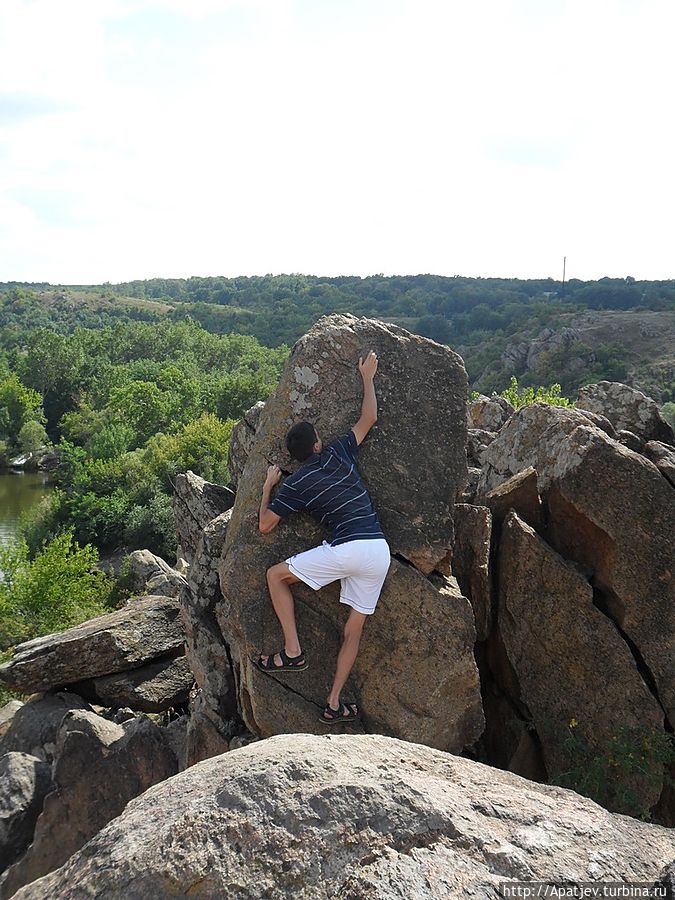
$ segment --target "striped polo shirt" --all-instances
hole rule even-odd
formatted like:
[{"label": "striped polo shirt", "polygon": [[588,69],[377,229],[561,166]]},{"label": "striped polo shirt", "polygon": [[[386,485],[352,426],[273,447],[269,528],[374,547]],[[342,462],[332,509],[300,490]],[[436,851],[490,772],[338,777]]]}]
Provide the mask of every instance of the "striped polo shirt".
[{"label": "striped polo shirt", "polygon": [[356,456],[358,448],[354,432],[350,431],[335,440],[320,452],[312,454],[297,471],[286,478],[268,508],[283,518],[294,512],[305,510],[332,532],[331,546],[335,546],[353,540],[385,538],[368,492],[356,468]]}]

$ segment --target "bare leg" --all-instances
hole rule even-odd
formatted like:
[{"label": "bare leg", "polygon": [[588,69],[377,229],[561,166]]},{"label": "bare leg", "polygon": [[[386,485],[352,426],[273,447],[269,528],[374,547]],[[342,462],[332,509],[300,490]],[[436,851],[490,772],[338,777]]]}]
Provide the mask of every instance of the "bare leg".
[{"label": "bare leg", "polygon": [[367,616],[352,609],[345,625],[343,641],[338,655],[335,675],[333,684],[327,699],[332,709],[340,709],[340,693],[351,671],[358,653],[362,631]]},{"label": "bare leg", "polygon": [[[289,586],[301,580],[291,573],[287,563],[283,562],[270,567],[267,571],[267,582],[274,609],[283,631],[285,652],[291,657],[299,655],[301,650],[297,633],[294,609],[294,599]],[[274,659],[277,665],[281,664],[281,658],[277,652]],[[267,660],[268,656],[262,656],[263,660]]]}]

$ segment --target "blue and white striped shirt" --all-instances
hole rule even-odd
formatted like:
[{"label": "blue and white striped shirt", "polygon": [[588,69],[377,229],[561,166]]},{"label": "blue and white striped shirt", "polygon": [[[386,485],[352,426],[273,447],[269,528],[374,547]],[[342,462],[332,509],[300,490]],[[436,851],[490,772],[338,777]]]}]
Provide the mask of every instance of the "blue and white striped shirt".
[{"label": "blue and white striped shirt", "polygon": [[368,492],[356,468],[356,457],[358,446],[353,430],[335,440],[319,453],[312,454],[298,470],[286,478],[268,508],[284,519],[293,512],[305,510],[332,531],[331,545],[335,546],[353,540],[385,538]]}]

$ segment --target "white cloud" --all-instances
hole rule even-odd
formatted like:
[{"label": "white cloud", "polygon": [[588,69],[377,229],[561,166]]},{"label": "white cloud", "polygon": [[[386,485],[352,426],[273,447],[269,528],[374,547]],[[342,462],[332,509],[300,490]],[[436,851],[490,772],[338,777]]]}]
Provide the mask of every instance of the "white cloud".
[{"label": "white cloud", "polygon": [[322,274],[431,271],[448,274],[558,276],[566,253],[569,275],[590,278],[605,274],[672,277],[670,208],[675,198],[672,166],[674,135],[669,113],[675,7],[659,0],[534,3],[530,0],[492,0],[479,4],[409,0],[354,2],[283,0],[106,0],[94,3],[77,0],[5,0],[0,9],[0,82],[9,107],[28,97],[36,106],[0,127],[0,278],[84,282],[167,275],[302,271]]}]

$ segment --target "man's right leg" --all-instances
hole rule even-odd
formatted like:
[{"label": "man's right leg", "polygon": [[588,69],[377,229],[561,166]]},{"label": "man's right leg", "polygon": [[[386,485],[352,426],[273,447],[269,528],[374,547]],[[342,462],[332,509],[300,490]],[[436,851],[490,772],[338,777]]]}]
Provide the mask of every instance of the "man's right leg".
[{"label": "man's right leg", "polygon": [[[289,586],[301,580],[291,573],[287,562],[281,562],[269,568],[266,573],[268,586],[273,606],[284,635],[284,647],[286,654],[290,657],[298,656],[301,651],[297,633],[294,609],[294,599]],[[274,657],[275,665],[282,665],[282,660],[278,652]],[[268,657],[263,655],[262,659],[266,662]]]}]

